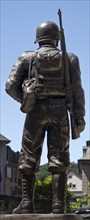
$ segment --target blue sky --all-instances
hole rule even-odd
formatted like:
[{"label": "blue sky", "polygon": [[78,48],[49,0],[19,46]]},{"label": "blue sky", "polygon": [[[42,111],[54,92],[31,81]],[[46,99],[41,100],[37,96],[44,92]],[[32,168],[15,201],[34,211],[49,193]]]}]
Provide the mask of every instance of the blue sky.
[{"label": "blue sky", "polygon": [[[16,0],[0,0],[1,16],[1,70],[1,107],[0,105],[1,114],[0,112],[1,121],[0,125],[1,129],[0,133],[6,137],[11,140],[10,146],[14,151],[20,150],[21,146],[21,141],[24,122],[25,116],[20,110],[20,105],[5,93],[5,84],[12,67],[19,55],[20,55],[25,51],[34,50],[39,46],[34,44],[35,37],[35,33],[37,25],[44,21],[48,20],[56,22],[58,26],[59,24],[57,12],[59,8],[61,9],[63,18],[63,25],[65,33],[66,43],[68,52],[72,52],[76,54],[79,58],[81,70],[82,84],[85,91],[86,105],[86,130],[82,133],[80,138],[74,141],[70,140],[70,155],[71,161],[76,161],[82,157],[82,146],[86,145],[86,141],[90,139],[89,134],[90,134],[89,121],[90,121],[89,114],[90,110],[89,105],[90,81],[89,72],[90,68],[89,63],[90,44],[89,27],[90,9],[90,5],[89,0],[48,0],[44,1]],[[43,152],[41,162],[43,164],[47,162],[47,154],[46,137],[45,139],[43,147]]]}]

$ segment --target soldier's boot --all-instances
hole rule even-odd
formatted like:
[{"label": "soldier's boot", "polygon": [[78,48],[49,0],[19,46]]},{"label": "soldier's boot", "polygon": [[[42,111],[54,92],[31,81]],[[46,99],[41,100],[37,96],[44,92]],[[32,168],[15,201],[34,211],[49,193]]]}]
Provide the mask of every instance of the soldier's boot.
[{"label": "soldier's boot", "polygon": [[23,175],[22,178],[22,200],[18,206],[19,207],[17,207],[13,210],[13,214],[19,214],[30,213],[34,213],[34,193],[35,179],[35,175],[33,174],[29,176],[27,175]]},{"label": "soldier's boot", "polygon": [[52,183],[53,195],[52,208],[52,212],[55,214],[66,213],[66,177],[67,179],[66,174],[66,172],[59,172],[61,173],[53,174],[52,177]]}]

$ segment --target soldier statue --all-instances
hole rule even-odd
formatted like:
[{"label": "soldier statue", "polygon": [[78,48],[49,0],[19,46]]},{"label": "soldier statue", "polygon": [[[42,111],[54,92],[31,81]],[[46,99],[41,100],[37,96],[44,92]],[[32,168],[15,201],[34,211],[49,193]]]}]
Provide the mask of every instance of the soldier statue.
[{"label": "soldier statue", "polygon": [[[72,117],[72,129],[77,134],[72,139],[78,138],[80,133],[84,130],[85,126],[85,119],[84,121],[85,112],[84,89],[83,91],[81,80],[81,75],[78,57],[72,53],[66,53],[69,73],[65,73],[65,58],[62,49],[58,49],[58,42],[61,40],[60,35],[60,31],[58,27],[53,21],[47,21],[42,23],[37,27],[36,32],[36,41],[39,45],[39,48],[35,51],[28,51],[23,53],[17,60],[13,67],[6,83],[6,92],[13,98],[17,101],[21,103],[21,111],[26,113],[25,123],[24,126],[22,140],[22,144],[19,161],[18,169],[22,176],[22,200],[19,205],[12,212],[16,214],[27,213],[34,213],[34,198],[35,180],[35,176],[39,169],[40,161],[45,134],[47,131],[48,163],[48,169],[52,174],[52,191],[53,195],[52,204],[52,213],[58,214],[66,212],[66,184],[67,172],[70,165],[69,150],[70,128],[69,122],[70,120],[69,113]],[[66,74],[70,75],[69,76],[69,81],[70,87],[67,88],[67,79]],[[70,104],[72,111],[70,110]]]}]

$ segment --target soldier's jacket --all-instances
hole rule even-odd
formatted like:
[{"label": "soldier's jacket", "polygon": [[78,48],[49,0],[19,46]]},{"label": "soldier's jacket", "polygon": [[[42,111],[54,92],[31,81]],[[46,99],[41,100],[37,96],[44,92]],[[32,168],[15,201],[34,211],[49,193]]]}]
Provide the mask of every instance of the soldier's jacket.
[{"label": "soldier's jacket", "polygon": [[[8,79],[6,83],[6,92],[13,98],[17,101],[21,103],[22,103],[22,91],[23,93],[22,86],[23,82],[27,77],[28,79],[28,73],[30,60],[32,56],[34,53],[33,51],[27,51],[29,52],[24,52],[17,60],[15,64],[14,64]],[[85,111],[84,104],[85,106],[84,95],[84,91],[82,87],[81,79],[81,75],[79,63],[78,57],[72,53],[70,53],[69,55],[68,53],[69,71],[71,84],[73,99],[73,109],[74,113],[76,116],[78,115],[83,117],[85,115]],[[63,78],[63,86],[64,84],[64,76]],[[57,48],[56,50],[58,50]],[[62,74],[63,76],[63,73]]]}]

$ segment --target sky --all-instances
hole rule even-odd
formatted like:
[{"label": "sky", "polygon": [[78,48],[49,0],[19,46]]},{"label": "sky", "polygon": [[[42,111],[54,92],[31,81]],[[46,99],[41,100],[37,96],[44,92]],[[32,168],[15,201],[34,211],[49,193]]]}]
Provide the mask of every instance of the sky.
[{"label": "sky", "polygon": [[[0,86],[0,97],[0,133],[6,137],[10,140],[10,147],[15,151],[20,151],[21,147],[21,142],[25,116],[27,116],[20,111],[20,104],[18,103],[9,96],[7,94],[5,91],[5,84],[7,80],[10,73],[12,67],[18,57],[25,51],[32,50],[36,50],[38,47],[38,45],[34,43],[36,31],[36,27],[43,21],[52,21],[59,25],[59,21],[57,12],[60,7],[62,12],[63,26],[65,34],[66,44],[67,48],[67,52],[72,52],[78,56],[80,64],[81,71],[82,85],[85,92],[85,103],[86,114],[85,118],[86,122],[86,127],[84,132],[82,132],[80,138],[76,140],[70,140],[70,158],[71,162],[75,162],[82,157],[82,147],[86,145],[86,141],[90,139],[90,129],[89,125],[90,119],[90,102],[89,104],[90,96],[90,79],[89,74],[90,68],[89,64],[90,54],[90,37],[89,33],[90,31],[89,27],[90,11],[90,4],[89,0],[48,0],[42,1],[20,0],[1,0],[0,3],[1,28],[0,43],[1,63],[0,68],[1,75]],[[47,136],[45,139],[43,146],[43,151],[41,159],[41,164],[47,163]]]}]

